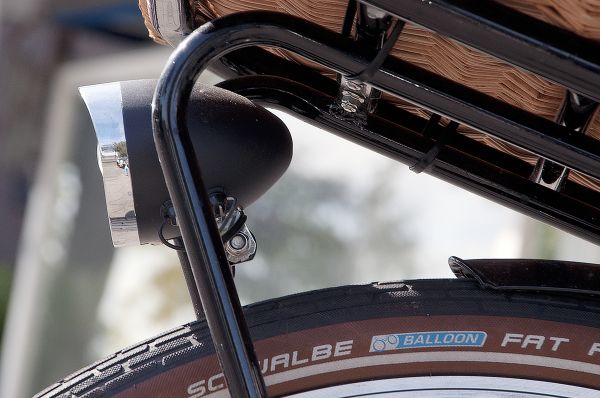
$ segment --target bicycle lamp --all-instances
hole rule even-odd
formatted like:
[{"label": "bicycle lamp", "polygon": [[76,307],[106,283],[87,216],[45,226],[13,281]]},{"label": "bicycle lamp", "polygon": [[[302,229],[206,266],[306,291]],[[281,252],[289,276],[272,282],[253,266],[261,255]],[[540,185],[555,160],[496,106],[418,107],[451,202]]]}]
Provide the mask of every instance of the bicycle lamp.
[{"label": "bicycle lamp", "polygon": [[[112,240],[115,247],[143,244],[160,244],[159,231],[163,227],[163,236],[168,240],[180,235],[177,227],[165,222],[165,204],[169,202],[169,196],[154,144],[151,117],[151,103],[157,80],[135,80],[80,87],[80,93],[89,111],[98,141],[98,160],[103,179]],[[209,192],[237,199],[237,205],[244,209],[270,188],[282,175],[291,161],[292,143],[288,129],[276,116],[246,98],[223,89],[197,84],[191,93],[186,112],[187,126],[204,182]]]}]

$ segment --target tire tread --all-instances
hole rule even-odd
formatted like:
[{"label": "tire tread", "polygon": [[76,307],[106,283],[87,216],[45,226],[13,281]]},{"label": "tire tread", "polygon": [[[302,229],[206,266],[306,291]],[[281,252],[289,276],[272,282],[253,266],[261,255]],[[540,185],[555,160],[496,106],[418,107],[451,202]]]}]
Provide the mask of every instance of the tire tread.
[{"label": "tire tread", "polygon": [[[373,306],[379,306],[379,317],[401,309],[411,313],[410,300],[420,300],[424,307],[436,312],[448,300],[460,300],[461,311],[470,311],[483,314],[502,313],[513,316],[522,316],[536,314],[543,318],[553,318],[560,317],[568,321],[593,324],[600,329],[600,316],[590,322],[590,311],[599,312],[600,301],[598,297],[584,296],[577,298],[541,293],[500,292],[482,289],[472,280],[461,279],[441,280],[419,280],[400,282],[384,282],[340,287],[302,293],[250,305],[245,308],[247,321],[251,328],[267,327],[279,321],[310,318],[316,316],[319,320],[330,319],[325,313],[352,314],[362,311],[372,312]],[[205,321],[197,321],[163,333],[156,337],[131,346],[76,372],[39,393],[34,398],[94,398],[106,396],[140,380],[160,373],[212,351],[211,345],[202,343],[209,336]],[[515,310],[515,303],[523,304],[523,313]]]}]

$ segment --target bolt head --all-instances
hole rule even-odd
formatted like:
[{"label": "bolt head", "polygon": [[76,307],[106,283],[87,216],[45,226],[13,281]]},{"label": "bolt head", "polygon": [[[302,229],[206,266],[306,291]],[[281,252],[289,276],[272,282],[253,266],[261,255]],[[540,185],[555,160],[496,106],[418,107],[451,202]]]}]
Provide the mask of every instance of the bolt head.
[{"label": "bolt head", "polygon": [[247,244],[247,238],[242,234],[237,233],[239,234],[234,235],[229,242],[230,246],[234,249],[236,250],[240,250],[244,248]]},{"label": "bolt head", "polygon": [[349,101],[346,99],[342,99],[341,104],[341,106],[346,112],[353,113],[357,112],[357,106],[353,104]]}]

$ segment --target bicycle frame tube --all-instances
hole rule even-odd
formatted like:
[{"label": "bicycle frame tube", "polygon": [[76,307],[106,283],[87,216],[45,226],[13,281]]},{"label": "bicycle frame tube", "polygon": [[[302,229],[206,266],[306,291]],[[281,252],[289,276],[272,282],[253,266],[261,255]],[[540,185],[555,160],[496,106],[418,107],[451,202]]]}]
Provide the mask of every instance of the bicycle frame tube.
[{"label": "bicycle frame tube", "polygon": [[[196,164],[185,121],[185,103],[197,77],[211,61],[233,50],[254,45],[277,46],[299,54],[344,75],[357,75],[368,66],[373,53],[367,49],[356,48],[353,41],[306,21],[283,14],[263,12],[253,12],[232,15],[206,24],[195,31],[179,45],[170,58],[160,78],[153,101],[153,125],[155,142],[169,191],[175,207],[177,218],[218,356],[222,364],[231,394],[236,397],[266,397],[264,384],[260,375],[236,290],[200,172],[189,165]],[[401,61],[387,60],[368,82],[374,87],[396,95],[438,113],[521,146],[529,147],[537,153],[559,164],[600,179],[600,144],[588,137],[570,135],[568,129],[546,120],[524,112]],[[450,167],[448,173],[455,173]]]}]

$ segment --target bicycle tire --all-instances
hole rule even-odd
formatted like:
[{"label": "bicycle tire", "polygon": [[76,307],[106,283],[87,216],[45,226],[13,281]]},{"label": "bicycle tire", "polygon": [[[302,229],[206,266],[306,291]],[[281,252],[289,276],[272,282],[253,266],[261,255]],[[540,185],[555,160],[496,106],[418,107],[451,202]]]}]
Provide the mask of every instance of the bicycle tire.
[{"label": "bicycle tire", "polygon": [[[435,377],[502,378],[503,382],[509,378],[576,387],[572,396],[600,396],[600,338],[600,299],[594,296],[560,295],[544,293],[502,292],[481,288],[475,281],[463,279],[442,279],[383,283],[333,288],[303,293],[250,305],[244,309],[270,396],[279,396],[369,380],[406,380],[426,377],[430,386]],[[36,398],[157,397],[197,398],[207,396],[227,396],[223,377],[218,367],[205,321],[198,321],[175,329],[114,354],[75,373],[38,394]]]}]

